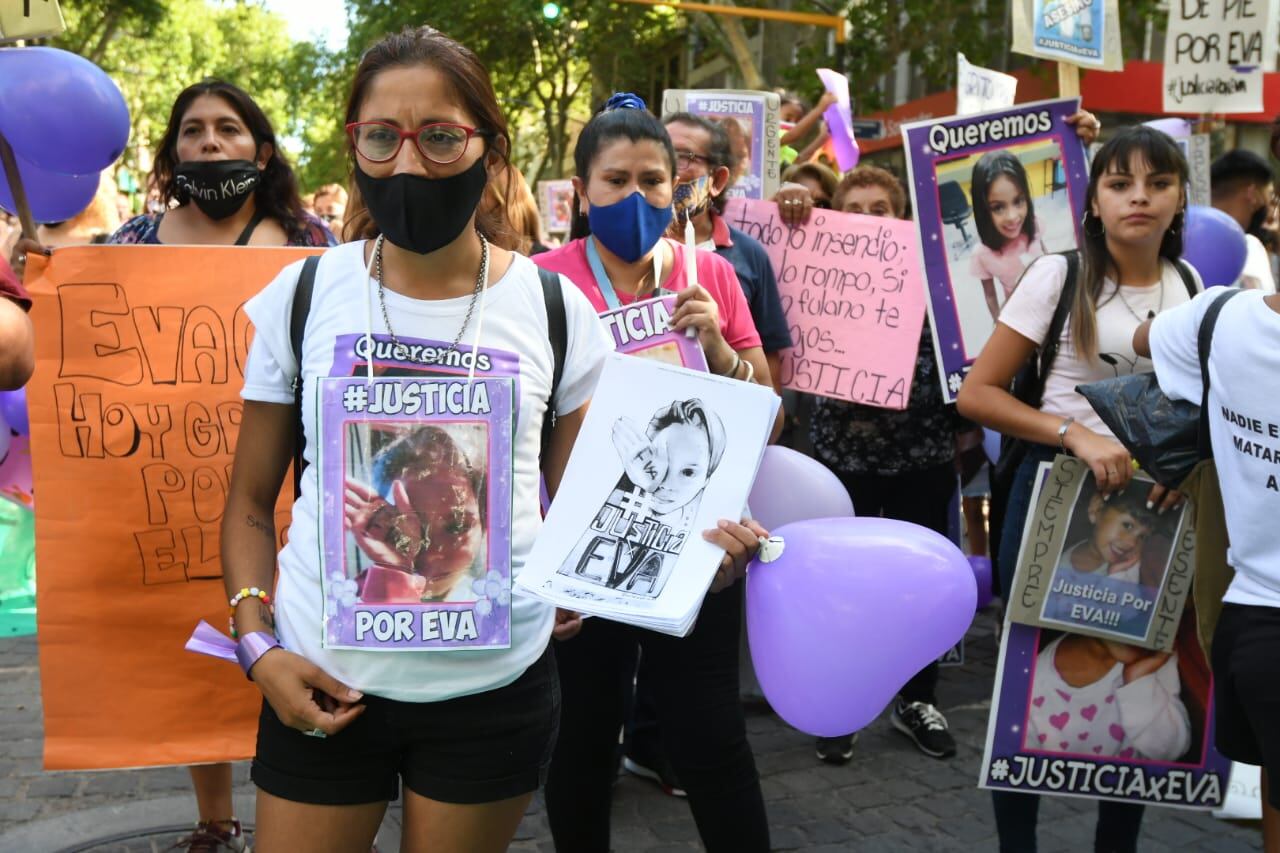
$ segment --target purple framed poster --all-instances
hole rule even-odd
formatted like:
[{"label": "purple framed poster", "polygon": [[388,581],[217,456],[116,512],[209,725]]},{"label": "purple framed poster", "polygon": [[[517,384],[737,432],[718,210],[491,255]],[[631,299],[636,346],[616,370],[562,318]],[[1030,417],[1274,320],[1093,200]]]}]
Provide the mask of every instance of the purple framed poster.
[{"label": "purple framed poster", "polygon": [[725,128],[739,164],[726,191],[726,196],[753,199],[770,199],[778,189],[781,171],[779,121],[780,97],[772,92],[740,90],[668,90],[663,93],[662,109],[664,121],[673,113],[688,112],[720,124]]},{"label": "purple framed poster", "polygon": [[[1189,607],[1184,613],[1176,649],[1170,654],[1007,622],[1002,645],[980,782],[985,788],[1127,801],[1188,808],[1219,809],[1228,790],[1231,762],[1213,747],[1214,722],[1211,674],[1196,637],[1194,615]],[[1111,655],[1115,663],[1097,666],[1097,658]],[[1080,675],[1091,667],[1101,673],[1095,678]]]},{"label": "purple framed poster", "polygon": [[708,373],[705,355],[697,338],[671,329],[669,323],[675,311],[676,296],[659,296],[654,298],[635,302],[614,310],[600,313],[600,318],[613,337],[616,351]]},{"label": "purple framed poster", "polygon": [[[488,349],[460,353],[441,342],[405,339],[394,345],[377,339],[373,353],[363,336],[345,336],[337,341],[333,374],[317,382],[321,535],[320,560],[325,611],[323,642],[327,647],[390,650],[440,650],[508,648],[511,640],[511,541],[514,407],[517,394],[518,361],[514,354]],[[357,361],[368,353],[375,359],[375,377],[370,381]],[[474,379],[467,374],[471,357],[476,361]]]},{"label": "purple framed poster", "polygon": [[953,402],[966,373],[992,332],[1000,310],[1014,290],[1023,270],[1038,256],[1077,248],[1088,172],[1083,144],[1065,119],[1079,109],[1078,97],[1030,103],[1003,110],[917,122],[902,126],[912,202],[920,238],[920,249],[944,399]]}]

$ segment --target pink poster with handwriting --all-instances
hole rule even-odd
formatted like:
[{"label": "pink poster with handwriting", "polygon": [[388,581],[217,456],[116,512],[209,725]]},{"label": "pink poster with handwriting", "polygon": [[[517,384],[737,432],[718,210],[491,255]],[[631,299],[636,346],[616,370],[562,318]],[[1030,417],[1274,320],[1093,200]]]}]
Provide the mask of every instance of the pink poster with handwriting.
[{"label": "pink poster with handwriting", "polygon": [[728,222],[761,242],[770,256],[793,343],[792,349],[782,351],[781,384],[793,390],[890,409],[904,410],[908,401],[925,314],[925,287],[919,259],[917,228],[909,221],[815,209],[807,224],[792,229],[780,220],[775,203],[733,198],[725,211]]}]

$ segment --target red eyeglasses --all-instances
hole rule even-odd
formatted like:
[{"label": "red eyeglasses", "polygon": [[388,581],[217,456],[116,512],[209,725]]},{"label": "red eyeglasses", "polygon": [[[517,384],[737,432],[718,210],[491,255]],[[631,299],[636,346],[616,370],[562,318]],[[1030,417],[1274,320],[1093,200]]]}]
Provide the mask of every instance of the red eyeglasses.
[{"label": "red eyeglasses", "polygon": [[371,121],[349,123],[345,127],[352,146],[363,158],[376,163],[388,162],[396,157],[406,139],[413,139],[418,151],[428,160],[439,165],[447,165],[455,162],[463,156],[472,137],[485,138],[492,134],[488,131],[454,123],[430,123],[413,130],[406,131],[385,122]]}]

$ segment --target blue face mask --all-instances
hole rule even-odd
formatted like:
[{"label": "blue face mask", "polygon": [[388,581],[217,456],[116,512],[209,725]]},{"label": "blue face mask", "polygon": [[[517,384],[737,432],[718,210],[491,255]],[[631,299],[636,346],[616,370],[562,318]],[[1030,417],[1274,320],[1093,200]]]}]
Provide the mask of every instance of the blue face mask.
[{"label": "blue face mask", "polygon": [[649,204],[641,192],[637,191],[614,204],[602,206],[590,205],[588,220],[593,236],[612,253],[624,261],[632,263],[638,260],[651,250],[667,229],[672,219],[672,207],[657,207]]}]

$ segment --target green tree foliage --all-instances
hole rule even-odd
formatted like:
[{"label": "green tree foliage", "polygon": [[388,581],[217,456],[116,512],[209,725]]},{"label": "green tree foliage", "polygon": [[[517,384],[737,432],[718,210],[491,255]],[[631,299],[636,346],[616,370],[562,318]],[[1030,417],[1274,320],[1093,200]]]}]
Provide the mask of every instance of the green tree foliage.
[{"label": "green tree foliage", "polygon": [[500,102],[511,126],[514,143],[513,158],[532,184],[542,177],[560,177],[567,167],[574,136],[590,114],[592,105],[616,89],[632,89],[653,100],[664,87],[678,82],[663,75],[679,52],[678,23],[672,14],[647,7],[586,0],[569,0],[559,3],[559,15],[550,19],[543,14],[544,0],[474,0],[468,3],[445,0],[346,0],[351,25],[349,62],[353,64],[360,51],[387,33],[426,23],[472,48],[488,67]]},{"label": "green tree foliage", "polygon": [[163,132],[174,98],[186,86],[208,76],[224,78],[248,91],[268,115],[279,138],[303,140],[300,178],[304,186],[341,177],[344,169],[316,144],[332,135],[336,103],[329,98],[328,85],[334,61],[321,46],[290,41],[284,19],[253,2],[224,3],[211,0],[68,0],[62,4],[68,30],[50,43],[85,56],[101,66],[119,84],[131,111],[133,132],[124,162],[137,173]]}]

